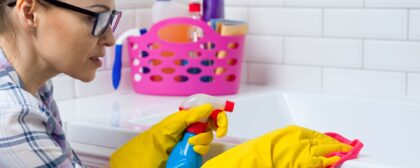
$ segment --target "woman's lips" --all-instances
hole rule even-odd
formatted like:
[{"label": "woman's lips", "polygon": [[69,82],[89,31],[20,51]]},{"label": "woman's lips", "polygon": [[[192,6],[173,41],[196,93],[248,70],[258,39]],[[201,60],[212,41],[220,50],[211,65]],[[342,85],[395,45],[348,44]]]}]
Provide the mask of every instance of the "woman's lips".
[{"label": "woman's lips", "polygon": [[93,57],[89,59],[91,60],[90,61],[95,64],[98,68],[102,66],[102,59],[101,61],[100,57]]}]

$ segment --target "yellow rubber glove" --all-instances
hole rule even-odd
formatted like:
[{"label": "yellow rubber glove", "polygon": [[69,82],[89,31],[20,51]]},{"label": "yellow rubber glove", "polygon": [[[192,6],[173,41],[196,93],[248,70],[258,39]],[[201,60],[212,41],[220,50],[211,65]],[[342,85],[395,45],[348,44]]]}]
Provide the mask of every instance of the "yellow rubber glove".
[{"label": "yellow rubber glove", "polygon": [[213,134],[212,130],[216,130],[216,137],[218,138],[223,137],[227,134],[228,126],[228,119],[225,111],[221,112],[217,115],[217,126],[215,126],[214,122],[210,120],[208,123],[209,123],[209,127],[207,131],[207,132],[200,134],[197,135],[191,138],[190,138],[188,142],[194,146],[193,148],[195,152],[200,153],[198,154],[205,155],[209,150],[210,144],[213,140]]},{"label": "yellow rubber glove", "polygon": [[[138,135],[112,154],[110,162],[112,168],[131,168],[148,167],[152,168],[159,167],[165,167],[168,156],[174,147],[182,137],[187,126],[198,121],[207,120],[213,110],[212,104],[206,104],[201,106],[187,110],[176,112],[169,116],[159,123],[155,125],[148,130]],[[211,130],[201,134],[199,134],[189,140],[190,143],[194,145],[194,151],[203,155],[208,152],[209,146],[213,139],[213,134]],[[216,136],[225,135],[227,130],[227,120],[226,113],[220,113],[217,118],[219,127],[216,130]]]},{"label": "yellow rubber glove", "polygon": [[234,168],[238,167],[245,168],[274,168],[324,168],[332,165],[340,159],[338,156],[329,158],[324,157],[324,156],[333,152],[347,152],[353,148],[351,146],[341,143],[330,137],[312,130],[296,126],[289,126],[275,131],[258,138],[249,141],[239,145],[225,152],[206,162],[201,168],[216,168],[220,167],[229,168]]}]

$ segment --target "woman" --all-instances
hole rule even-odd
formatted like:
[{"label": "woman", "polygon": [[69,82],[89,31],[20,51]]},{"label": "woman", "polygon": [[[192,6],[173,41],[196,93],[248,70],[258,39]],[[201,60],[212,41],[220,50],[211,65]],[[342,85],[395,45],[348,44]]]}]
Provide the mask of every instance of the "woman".
[{"label": "woman", "polygon": [[[63,73],[81,81],[88,82],[94,79],[96,70],[102,65],[101,60],[105,53],[105,47],[113,46],[115,42],[113,34],[122,12],[115,11],[115,0],[25,0],[10,1],[0,0],[0,6],[0,167],[77,167],[82,165],[67,141],[62,128],[60,116],[56,105],[52,97],[52,86],[49,80],[56,75]],[[211,106],[207,105],[197,111],[198,117],[190,119],[183,113],[176,113],[172,119],[178,125],[177,129],[169,129],[170,136],[160,136],[159,145],[149,145],[156,148],[160,145],[163,149],[155,149],[156,154],[163,152],[162,156],[166,156],[166,148],[172,148],[181,135],[187,120],[194,122],[206,117],[211,110]],[[197,144],[196,151],[205,153],[212,138],[211,132],[201,134],[199,138],[208,140],[203,145]],[[195,114],[193,108],[190,115]],[[164,139],[173,136],[168,140]]]},{"label": "woman", "polygon": [[[122,12],[115,11],[115,0],[0,0],[0,167],[81,167],[82,163],[70,146],[63,131],[60,116],[52,95],[51,78],[62,73],[85,82],[94,80],[96,70],[103,65],[101,61],[106,47],[114,46],[115,39],[112,33],[116,27]],[[324,167],[336,162],[338,158],[322,158],[321,155],[336,150],[348,151],[349,147],[338,143],[318,133],[298,127],[289,127],[246,143],[206,163],[207,167],[219,167],[228,163],[232,166],[265,167],[306,167],[310,163],[315,167]],[[114,153],[111,158],[111,167],[164,167],[170,151],[180,139],[185,128],[192,123],[208,119],[213,106],[207,104],[190,110],[177,112],[167,118],[150,129],[134,138]],[[190,139],[189,143],[194,144],[194,151],[205,155],[213,138],[213,131],[209,130]],[[218,127],[214,128],[217,137],[223,137],[227,131],[227,120],[226,115],[223,111],[217,118]],[[311,150],[306,150],[326,143],[334,145],[315,153]],[[280,142],[286,141],[297,142],[289,145]],[[285,151],[290,157],[283,155]],[[265,153],[258,153],[261,149]],[[242,162],[245,158],[249,162]],[[305,141],[309,139],[318,141]],[[228,162],[224,159],[230,158]]]}]

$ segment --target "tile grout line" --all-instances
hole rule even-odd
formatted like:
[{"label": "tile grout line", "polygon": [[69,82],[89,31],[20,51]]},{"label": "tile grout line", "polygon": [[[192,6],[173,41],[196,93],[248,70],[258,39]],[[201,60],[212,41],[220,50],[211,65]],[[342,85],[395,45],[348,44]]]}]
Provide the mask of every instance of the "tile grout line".
[{"label": "tile grout line", "polygon": [[362,39],[362,46],[361,61],[361,69],[365,69],[365,63],[366,55],[365,57],[366,54],[365,39]]},{"label": "tile grout line", "polygon": [[407,24],[406,22],[407,27],[407,31],[406,34],[407,32],[406,37],[407,35],[406,39],[407,41],[410,40],[410,9],[407,9]]},{"label": "tile grout line", "polygon": [[325,70],[323,66],[321,66],[321,91],[324,92],[325,90],[325,88],[324,83],[325,85],[324,78],[324,72]]},{"label": "tile grout line", "polygon": [[322,11],[321,16],[321,34],[322,38],[325,38],[325,8],[321,8]]},{"label": "tile grout line", "polygon": [[408,92],[409,82],[408,84],[409,80],[408,77],[409,79],[409,74],[407,71],[405,74],[405,96],[408,96],[409,93]]}]

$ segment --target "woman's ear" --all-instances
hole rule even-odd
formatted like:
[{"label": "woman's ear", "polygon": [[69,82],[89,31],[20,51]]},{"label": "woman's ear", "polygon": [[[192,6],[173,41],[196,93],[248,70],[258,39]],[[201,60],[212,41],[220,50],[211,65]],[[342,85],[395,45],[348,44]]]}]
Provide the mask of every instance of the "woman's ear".
[{"label": "woman's ear", "polygon": [[19,22],[25,27],[25,30],[29,30],[33,29],[37,27],[37,13],[39,3],[38,0],[17,0],[15,9],[18,13]]}]

